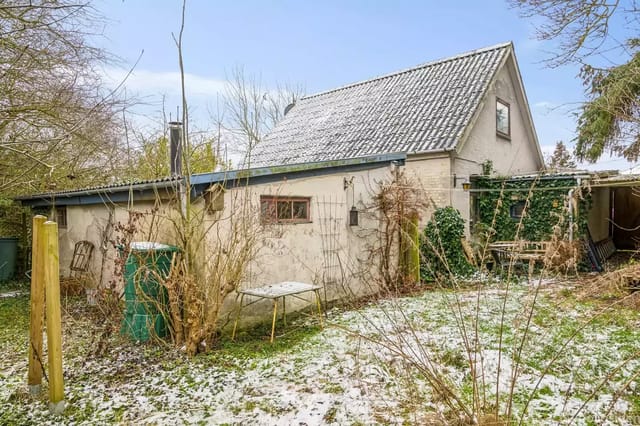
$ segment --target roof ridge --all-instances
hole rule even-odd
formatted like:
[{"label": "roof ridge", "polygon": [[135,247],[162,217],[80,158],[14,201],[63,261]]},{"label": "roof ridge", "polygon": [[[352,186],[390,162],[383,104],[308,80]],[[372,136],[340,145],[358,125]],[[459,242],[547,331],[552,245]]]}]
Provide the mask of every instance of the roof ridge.
[{"label": "roof ridge", "polygon": [[509,41],[465,52],[460,54],[427,62],[408,68],[375,77],[369,79],[347,84],[342,86],[302,97],[301,100],[314,98],[339,91],[369,83],[420,69],[456,60],[490,51],[508,47],[513,45],[513,41]]}]

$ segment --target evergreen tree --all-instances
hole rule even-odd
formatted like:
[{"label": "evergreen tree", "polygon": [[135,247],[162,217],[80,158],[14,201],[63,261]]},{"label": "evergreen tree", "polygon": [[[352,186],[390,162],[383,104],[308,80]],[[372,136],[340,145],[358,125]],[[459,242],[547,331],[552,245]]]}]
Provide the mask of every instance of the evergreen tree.
[{"label": "evergreen tree", "polygon": [[573,158],[571,154],[566,147],[562,141],[558,141],[555,148],[553,153],[549,160],[549,168],[554,169],[559,169],[576,168],[576,163]]},{"label": "evergreen tree", "polygon": [[579,113],[575,153],[578,160],[596,161],[606,152],[621,155],[632,162],[640,158],[640,41],[640,6],[636,0],[621,1],[587,0],[509,0],[513,6],[520,8],[523,16],[533,18],[538,22],[537,29],[538,39],[554,41],[557,47],[549,62],[552,67],[571,63],[581,65],[581,74],[586,90],[587,100]]}]

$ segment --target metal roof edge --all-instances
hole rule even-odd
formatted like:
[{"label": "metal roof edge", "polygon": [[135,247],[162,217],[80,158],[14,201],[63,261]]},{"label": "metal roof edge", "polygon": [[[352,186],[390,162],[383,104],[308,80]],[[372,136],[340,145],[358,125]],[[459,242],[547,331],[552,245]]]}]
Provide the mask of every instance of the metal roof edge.
[{"label": "metal roof edge", "polygon": [[271,176],[311,171],[311,170],[348,168],[353,166],[406,160],[407,156],[403,151],[396,153],[390,153],[344,159],[305,163],[297,163],[284,165],[270,166],[246,169],[241,169],[229,171],[192,175],[190,181],[192,185],[196,185],[206,183],[216,183],[241,179],[249,179],[264,176]]},{"label": "metal roof edge", "polygon": [[[308,174],[312,172],[322,170],[326,171],[355,168],[382,163],[389,163],[395,161],[406,161],[406,153],[399,152],[336,160],[275,166],[197,174],[191,176],[190,185],[209,185],[215,183],[234,181],[287,174],[289,179],[291,174]],[[124,184],[94,188],[81,189],[72,191],[49,193],[15,197],[14,200],[19,201],[24,205],[54,204],[54,200],[68,200],[60,204],[71,205],[77,205],[101,202],[112,199],[114,194],[131,194],[133,199],[145,192],[163,189],[175,189],[177,183],[183,179],[178,177],[148,182],[136,183],[128,185]],[[121,202],[122,195],[116,199]]]}]

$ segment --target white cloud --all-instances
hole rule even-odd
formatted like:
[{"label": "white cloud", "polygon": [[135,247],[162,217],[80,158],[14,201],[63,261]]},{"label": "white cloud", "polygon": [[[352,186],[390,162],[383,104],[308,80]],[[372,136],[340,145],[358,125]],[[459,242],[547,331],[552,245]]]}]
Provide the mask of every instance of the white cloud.
[{"label": "white cloud", "polygon": [[[110,67],[103,70],[104,82],[113,89],[122,84],[122,89],[126,90],[127,97],[135,99],[137,103],[129,109],[129,117],[143,129],[155,131],[162,127],[163,110],[174,119],[177,111],[182,109],[180,73],[176,71],[164,72],[159,72],[142,69],[135,69],[129,75],[129,69]],[[212,121],[209,113],[210,107],[216,104],[217,98],[224,93],[226,80],[185,73],[185,87],[190,116],[190,123],[194,128],[205,129],[210,127]]]},{"label": "white cloud", "polygon": [[[114,87],[124,81],[123,85],[130,91],[143,95],[160,95],[164,94],[172,96],[180,96],[181,89],[180,72],[157,72],[140,69],[135,69],[127,78],[128,70],[117,68],[108,68],[104,70],[105,79],[107,83]],[[223,80],[185,73],[185,87],[188,96],[207,97],[214,97],[224,91],[225,81]]]},{"label": "white cloud", "polygon": [[547,109],[552,109],[557,107],[557,104],[554,103],[550,101],[541,101],[534,103],[534,105],[532,105],[536,108]]}]

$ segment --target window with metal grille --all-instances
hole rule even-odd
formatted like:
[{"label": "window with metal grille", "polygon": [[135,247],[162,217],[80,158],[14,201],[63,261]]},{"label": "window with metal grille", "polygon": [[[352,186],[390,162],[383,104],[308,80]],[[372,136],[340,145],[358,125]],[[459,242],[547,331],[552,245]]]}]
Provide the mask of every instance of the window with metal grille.
[{"label": "window with metal grille", "polygon": [[261,208],[261,218],[264,223],[303,223],[311,221],[310,210],[310,197],[272,196],[261,196],[260,200]]},{"label": "window with metal grille", "polygon": [[67,226],[67,210],[66,206],[57,206],[55,209],[55,217],[59,228],[66,228]]}]

